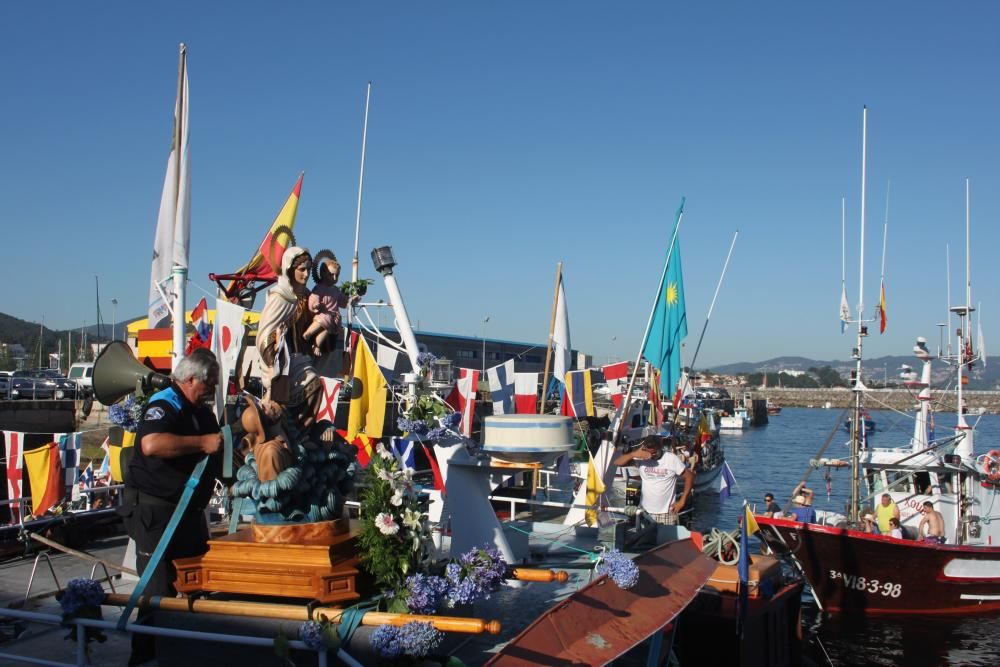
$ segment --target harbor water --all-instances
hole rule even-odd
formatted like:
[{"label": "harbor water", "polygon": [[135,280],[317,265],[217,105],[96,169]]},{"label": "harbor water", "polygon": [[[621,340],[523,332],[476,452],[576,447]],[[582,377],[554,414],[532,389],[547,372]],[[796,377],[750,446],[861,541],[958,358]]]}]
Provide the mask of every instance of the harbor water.
[{"label": "harbor water", "polygon": [[[955,666],[1000,664],[1000,616],[958,618],[942,617],[875,619],[836,618],[820,614],[807,589],[803,601],[805,654],[818,665],[944,665]],[[844,429],[845,410],[828,409],[784,408],[780,415],[771,416],[769,425],[734,433],[726,432],[721,435],[726,457],[738,483],[734,495],[724,502],[712,495],[701,495],[695,504],[694,528],[705,532],[714,527],[726,530],[736,528],[743,498],[762,506],[764,493],[771,492],[783,509],[788,507],[789,497],[832,432],[832,438],[823,456],[827,458],[849,458],[848,433]],[[815,508],[843,512],[850,495],[849,468],[830,470],[829,491],[822,469],[812,470],[806,485],[815,491]],[[913,427],[912,415],[886,410],[870,410],[878,426],[870,441],[874,447],[908,447]],[[1000,415],[967,416],[969,423],[977,425],[976,453],[1000,448]],[[955,414],[935,414],[936,435],[940,437],[953,433]]]}]

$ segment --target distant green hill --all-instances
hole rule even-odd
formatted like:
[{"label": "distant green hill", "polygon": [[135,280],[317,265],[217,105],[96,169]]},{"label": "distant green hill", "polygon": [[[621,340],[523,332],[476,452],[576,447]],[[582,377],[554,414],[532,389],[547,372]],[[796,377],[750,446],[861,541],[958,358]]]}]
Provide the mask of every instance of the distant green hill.
[{"label": "distant green hill", "polygon": [[[64,352],[71,332],[74,351],[79,347],[79,331],[54,330],[0,312],[0,343],[21,345],[25,350],[31,366],[37,366],[39,338],[41,333],[41,348],[43,364],[47,363],[47,354],[57,352],[61,343]],[[111,325],[104,325],[103,330],[106,334],[102,337],[96,336],[96,327],[88,327],[87,343],[104,342],[109,339]],[[8,355],[0,355],[0,370],[10,370],[12,362]]]}]

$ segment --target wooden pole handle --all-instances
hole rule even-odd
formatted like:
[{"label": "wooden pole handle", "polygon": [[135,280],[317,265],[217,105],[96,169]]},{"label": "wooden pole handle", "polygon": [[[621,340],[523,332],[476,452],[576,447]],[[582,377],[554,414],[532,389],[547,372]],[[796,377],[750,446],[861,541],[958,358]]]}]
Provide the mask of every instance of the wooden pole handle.
[{"label": "wooden pole handle", "polygon": [[512,576],[515,580],[537,582],[553,582],[564,583],[568,581],[569,575],[566,571],[560,570],[523,568],[518,567],[513,569]]}]

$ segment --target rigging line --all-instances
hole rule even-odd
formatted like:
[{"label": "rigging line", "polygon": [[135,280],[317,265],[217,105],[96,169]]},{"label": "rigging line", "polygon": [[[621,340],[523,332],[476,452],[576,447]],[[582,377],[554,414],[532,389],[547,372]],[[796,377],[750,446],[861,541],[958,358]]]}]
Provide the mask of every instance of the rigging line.
[{"label": "rigging line", "polygon": [[[833,438],[839,430],[844,419],[847,414],[852,408],[849,407],[844,409],[835,421],[833,426],[826,440],[814,458],[818,459],[822,458],[823,454],[831,443]],[[805,484],[813,470],[811,466],[809,466],[800,481],[800,484]],[[791,503],[792,497],[786,498],[786,506]]]}]

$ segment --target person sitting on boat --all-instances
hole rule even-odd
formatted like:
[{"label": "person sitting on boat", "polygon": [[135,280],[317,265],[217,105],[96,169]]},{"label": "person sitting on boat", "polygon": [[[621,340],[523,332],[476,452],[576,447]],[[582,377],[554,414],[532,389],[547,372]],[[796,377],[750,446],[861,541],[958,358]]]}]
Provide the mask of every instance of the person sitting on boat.
[{"label": "person sitting on boat", "polygon": [[805,506],[812,506],[814,498],[814,492],[805,486],[805,482],[803,481],[798,484],[793,490],[792,495],[793,498],[801,495],[804,499],[802,504]]},{"label": "person sitting on boat", "polygon": [[[650,435],[641,439],[639,447],[616,458],[615,464],[619,466],[636,465],[642,482],[640,506],[654,522],[664,525],[677,525],[679,513],[686,504],[693,486],[694,474],[677,455],[664,446],[663,438],[657,435]],[[677,477],[683,477],[684,486],[681,496],[675,502]]]},{"label": "person sitting on boat", "polygon": [[901,526],[900,520],[894,517],[889,520],[890,528],[889,535],[897,539],[902,539],[904,538]]},{"label": "person sitting on boat", "polygon": [[869,512],[862,516],[862,524],[866,533],[875,534],[881,534],[875,515]]},{"label": "person sitting on boat", "polygon": [[[933,505],[931,501],[925,501],[920,509],[923,516],[918,526],[917,533],[924,541],[936,544],[944,544],[946,541],[944,534],[944,524],[943,517],[940,513],[933,509]],[[926,526],[926,535],[924,530]]]},{"label": "person sitting on boat", "polygon": [[[800,493],[793,498],[793,506],[788,512],[787,516],[803,523],[817,523],[817,515],[815,511],[811,506],[812,492],[803,487]],[[809,496],[804,495],[808,490]]]},{"label": "person sitting on boat", "polygon": [[308,306],[313,315],[312,322],[303,334],[304,339],[313,341],[312,353],[314,357],[319,357],[323,352],[326,341],[331,338],[334,350],[340,339],[341,320],[340,309],[358,301],[361,297],[357,295],[350,298],[337,287],[341,267],[335,256],[328,251],[321,251],[317,256],[318,266],[314,267],[313,276],[316,283],[308,298]]},{"label": "person sitting on boat", "polygon": [[881,497],[880,503],[876,508],[876,517],[880,533],[885,534],[889,534],[891,530],[890,521],[893,518],[900,519],[900,512],[898,506],[893,502],[891,497],[888,493],[884,493]]},{"label": "person sitting on boat", "polygon": [[781,508],[775,501],[772,493],[767,493],[764,495],[765,509],[763,516],[769,518],[782,514],[781,513]]}]

